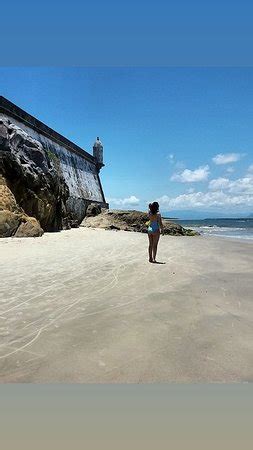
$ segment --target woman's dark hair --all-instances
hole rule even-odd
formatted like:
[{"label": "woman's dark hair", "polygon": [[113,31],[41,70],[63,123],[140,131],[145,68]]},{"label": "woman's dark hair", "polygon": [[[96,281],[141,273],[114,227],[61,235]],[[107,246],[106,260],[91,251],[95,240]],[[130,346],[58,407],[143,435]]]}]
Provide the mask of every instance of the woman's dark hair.
[{"label": "woman's dark hair", "polygon": [[149,204],[149,208],[150,212],[154,215],[155,214],[159,211],[159,206],[158,202],[154,202]]}]

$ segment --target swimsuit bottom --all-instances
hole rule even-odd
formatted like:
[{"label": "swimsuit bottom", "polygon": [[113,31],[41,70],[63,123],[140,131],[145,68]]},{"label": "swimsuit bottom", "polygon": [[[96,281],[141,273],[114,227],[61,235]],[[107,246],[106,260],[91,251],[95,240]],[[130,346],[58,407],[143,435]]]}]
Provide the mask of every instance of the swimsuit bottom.
[{"label": "swimsuit bottom", "polygon": [[155,232],[159,231],[159,226],[157,222],[155,221],[156,222],[151,222],[151,223],[148,227],[148,232],[151,233],[155,233]]}]

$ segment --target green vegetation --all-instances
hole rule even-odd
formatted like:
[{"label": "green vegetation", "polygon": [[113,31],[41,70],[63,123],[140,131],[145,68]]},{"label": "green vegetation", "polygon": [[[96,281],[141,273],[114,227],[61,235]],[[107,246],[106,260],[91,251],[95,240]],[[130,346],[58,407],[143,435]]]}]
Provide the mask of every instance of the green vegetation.
[{"label": "green vegetation", "polygon": [[47,153],[48,157],[50,160],[51,161],[55,163],[57,163],[59,161],[59,157],[53,152],[49,149],[47,149]]}]

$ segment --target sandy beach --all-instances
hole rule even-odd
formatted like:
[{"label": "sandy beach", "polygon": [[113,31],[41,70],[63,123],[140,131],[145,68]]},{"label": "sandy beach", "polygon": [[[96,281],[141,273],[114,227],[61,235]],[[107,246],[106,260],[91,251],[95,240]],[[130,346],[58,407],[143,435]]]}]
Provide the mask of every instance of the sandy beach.
[{"label": "sandy beach", "polygon": [[0,382],[7,382],[141,383],[158,382],[253,382],[253,243],[210,237],[162,237],[158,249],[158,260],[166,264],[150,264],[147,260],[147,235],[139,233],[80,228],[58,233],[47,233],[40,238],[9,238],[0,240],[1,269],[0,308]]}]

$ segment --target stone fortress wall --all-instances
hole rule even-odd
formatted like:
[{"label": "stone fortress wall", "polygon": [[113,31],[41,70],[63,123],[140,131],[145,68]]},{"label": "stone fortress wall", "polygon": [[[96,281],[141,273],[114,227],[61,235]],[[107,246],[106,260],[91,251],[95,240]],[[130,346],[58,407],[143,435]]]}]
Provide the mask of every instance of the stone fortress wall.
[{"label": "stone fortress wall", "polygon": [[[58,167],[69,189],[69,197],[67,201],[67,211],[79,222],[84,218],[87,207],[90,203],[96,203],[105,208],[108,208],[104,195],[99,175],[100,168],[104,165],[101,161],[101,150],[102,146],[98,149],[94,147],[93,151],[95,156],[91,155],[81,148],[40,121],[24,111],[0,95],[0,118],[8,119],[15,125],[27,133],[32,138],[40,142],[54,164]],[[99,153],[100,158],[96,157]]]}]

